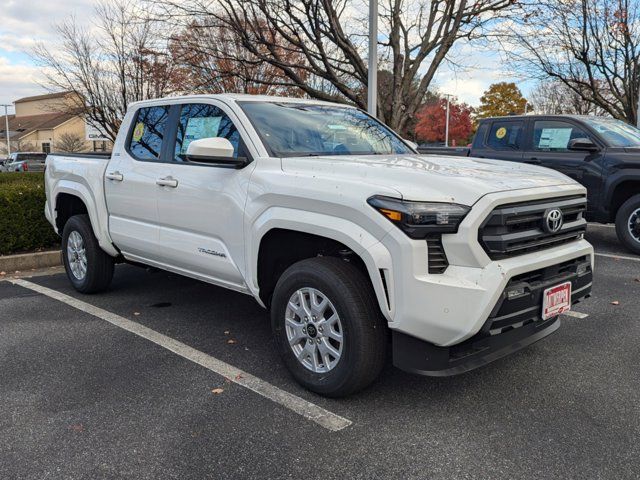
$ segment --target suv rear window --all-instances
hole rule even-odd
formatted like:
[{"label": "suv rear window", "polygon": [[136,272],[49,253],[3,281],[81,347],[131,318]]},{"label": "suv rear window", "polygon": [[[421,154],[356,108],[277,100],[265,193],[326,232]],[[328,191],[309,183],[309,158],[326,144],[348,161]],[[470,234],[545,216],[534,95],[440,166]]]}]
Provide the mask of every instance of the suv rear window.
[{"label": "suv rear window", "polygon": [[524,122],[520,121],[498,121],[493,122],[486,141],[487,146],[495,150],[519,150],[521,145]]},{"label": "suv rear window", "polygon": [[132,129],[130,133],[129,152],[133,157],[139,160],[159,160],[166,129],[170,106],[167,105],[142,108],[138,110],[136,118],[132,125]]}]

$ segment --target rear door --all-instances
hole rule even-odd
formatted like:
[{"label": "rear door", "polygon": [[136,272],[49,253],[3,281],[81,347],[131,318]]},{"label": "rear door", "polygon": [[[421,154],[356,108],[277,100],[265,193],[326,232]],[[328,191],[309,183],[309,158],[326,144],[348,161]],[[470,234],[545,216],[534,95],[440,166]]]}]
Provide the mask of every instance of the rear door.
[{"label": "rear door", "polygon": [[525,123],[524,119],[498,119],[489,121],[482,122],[475,137],[472,149],[471,156],[482,158],[516,161],[521,161],[523,152],[522,150],[524,137]]},{"label": "rear door", "polygon": [[160,223],[160,241],[163,247],[162,261],[177,271],[234,289],[245,290],[244,277],[244,248],[243,217],[250,176],[256,163],[251,163],[240,170],[212,164],[193,164],[184,159],[190,142],[203,138],[226,137],[234,147],[234,156],[252,157],[243,139],[248,137],[241,124],[230,109],[220,102],[208,99],[205,103],[187,103],[176,106],[175,118],[177,127],[171,149],[170,178],[176,183],[159,188],[158,207]]},{"label": "rear door", "polygon": [[533,121],[532,129],[532,139],[524,155],[524,161],[557,170],[579,182],[587,188],[590,201],[594,201],[600,193],[601,188],[602,152],[570,151],[568,145],[570,140],[578,138],[588,138],[598,145],[599,140],[591,135],[576,122],[571,120],[549,120],[542,119]]},{"label": "rear door", "polygon": [[129,258],[134,259],[157,261],[161,251],[159,240],[158,213],[157,205],[159,189],[157,182],[161,178],[168,175],[169,166],[166,161],[167,135],[169,128],[169,119],[170,105],[141,107],[134,115],[124,145],[114,151],[114,155],[106,169],[105,188],[106,198],[109,215],[109,232],[116,246]]}]

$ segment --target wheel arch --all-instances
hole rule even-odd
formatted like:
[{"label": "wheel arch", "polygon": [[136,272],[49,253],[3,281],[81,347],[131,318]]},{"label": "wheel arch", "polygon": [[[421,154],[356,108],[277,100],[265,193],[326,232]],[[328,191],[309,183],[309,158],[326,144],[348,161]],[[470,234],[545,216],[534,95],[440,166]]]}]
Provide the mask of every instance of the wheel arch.
[{"label": "wheel arch", "polygon": [[382,313],[390,321],[393,314],[390,290],[391,274],[382,276],[382,272],[391,269],[391,257],[386,248],[374,237],[361,227],[351,221],[313,212],[302,212],[286,208],[274,208],[251,225],[251,242],[247,242],[248,254],[247,283],[253,294],[263,305],[267,306],[278,278],[288,266],[300,260],[320,255],[338,256],[357,265],[367,277],[372,287]]},{"label": "wheel arch", "polygon": [[640,170],[634,170],[633,174],[631,174],[627,171],[622,172],[619,176],[610,180],[606,202],[605,204],[609,207],[609,221],[615,221],[615,219],[617,212],[624,202],[633,196],[640,193]]},{"label": "wheel arch", "polygon": [[101,218],[96,209],[93,195],[84,185],[73,182],[68,184],[62,181],[58,183],[53,195],[52,216],[53,222],[57,233],[61,236],[65,224],[72,215],[82,214],[86,213],[89,217],[94,234],[98,240],[100,247],[111,256],[117,256],[119,253],[112,243],[108,234],[108,227],[106,221],[102,222]]}]

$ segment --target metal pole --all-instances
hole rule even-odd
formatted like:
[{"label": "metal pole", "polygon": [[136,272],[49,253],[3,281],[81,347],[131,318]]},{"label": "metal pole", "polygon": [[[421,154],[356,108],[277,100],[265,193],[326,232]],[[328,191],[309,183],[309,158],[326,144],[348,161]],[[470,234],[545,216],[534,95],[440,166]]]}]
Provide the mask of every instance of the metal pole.
[{"label": "metal pole", "polygon": [[369,43],[368,82],[367,97],[368,113],[377,118],[377,47],[378,25],[378,7],[377,0],[369,0]]},{"label": "metal pole", "polygon": [[10,143],[9,131],[8,112],[8,107],[11,105],[4,104],[5,114],[5,131],[6,135],[7,151],[7,156],[8,158],[11,154]]},{"label": "metal pole", "polygon": [[640,128],[640,91],[639,89],[638,96],[638,102],[636,115],[637,119],[637,127]]},{"label": "metal pole", "polygon": [[449,147],[449,124],[450,118],[449,120],[450,108],[450,96],[451,95],[447,94],[445,96],[447,100],[446,106],[446,110],[445,131],[445,147]]}]

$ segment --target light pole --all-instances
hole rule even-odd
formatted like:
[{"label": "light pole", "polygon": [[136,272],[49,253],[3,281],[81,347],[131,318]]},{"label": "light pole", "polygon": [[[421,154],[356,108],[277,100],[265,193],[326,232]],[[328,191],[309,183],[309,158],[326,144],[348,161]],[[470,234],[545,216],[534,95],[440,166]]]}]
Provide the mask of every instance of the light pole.
[{"label": "light pole", "polygon": [[446,109],[445,130],[445,147],[449,147],[449,126],[450,118],[449,120],[450,112],[450,99],[452,95],[450,94],[445,94],[446,100]]},{"label": "light pole", "polygon": [[369,0],[369,50],[368,73],[367,103],[368,107],[368,113],[374,117],[377,117],[377,46],[378,24],[378,7],[377,0]]},{"label": "light pole", "polygon": [[7,157],[11,156],[10,143],[9,131],[8,112],[8,107],[12,105],[4,104],[3,104],[5,111],[5,131],[6,135],[7,151]]}]

